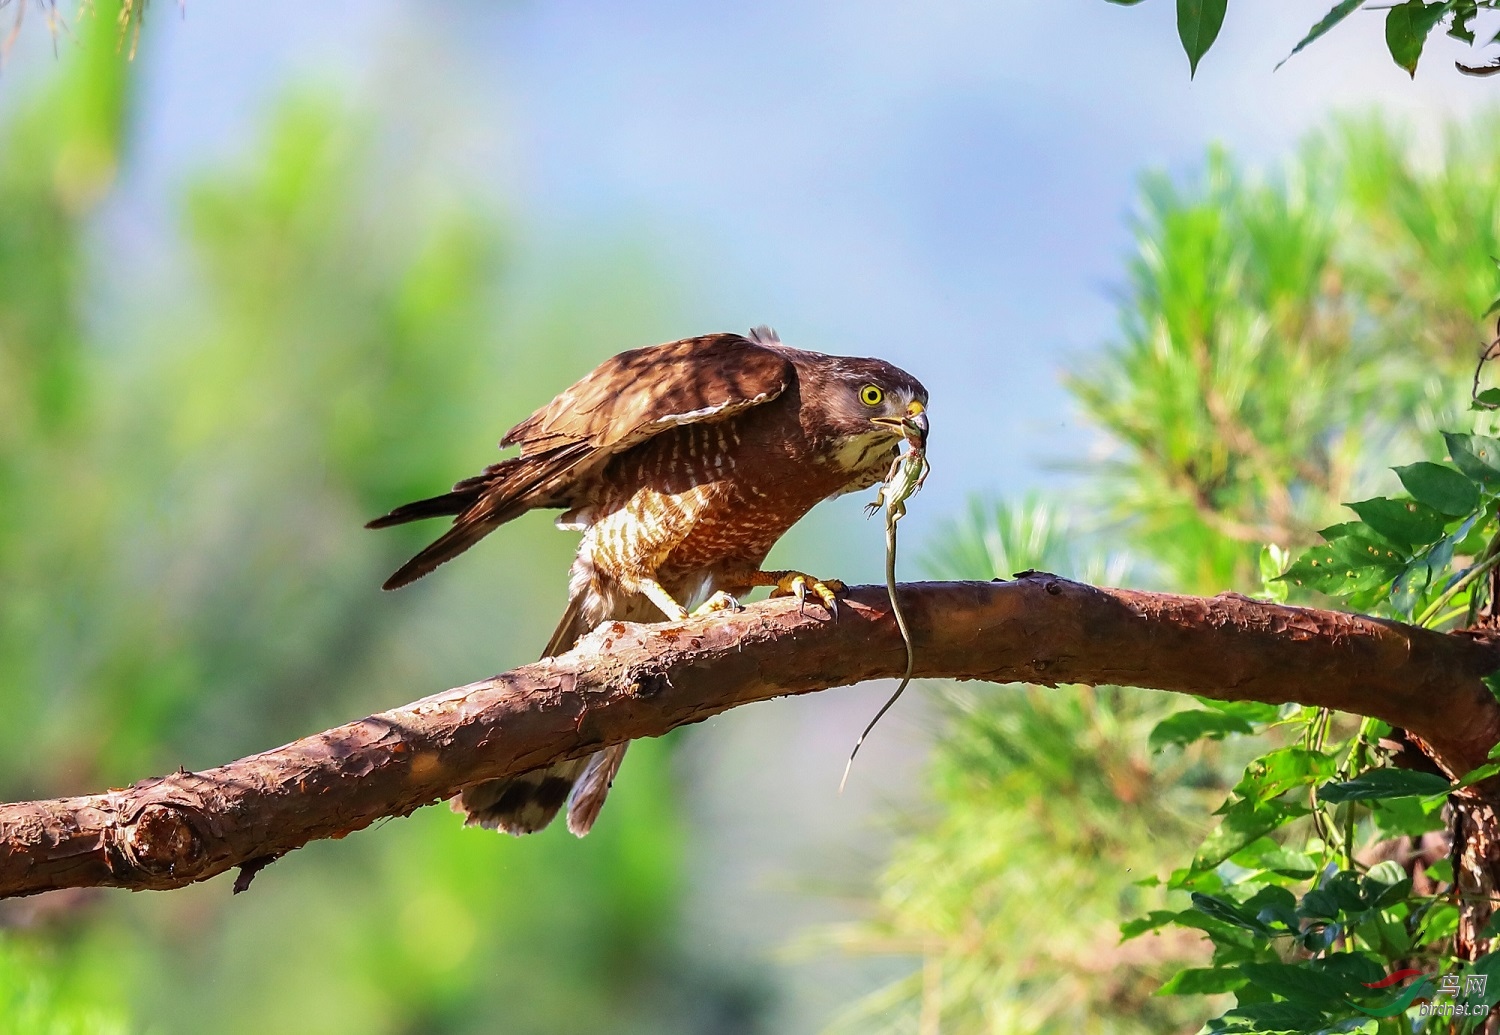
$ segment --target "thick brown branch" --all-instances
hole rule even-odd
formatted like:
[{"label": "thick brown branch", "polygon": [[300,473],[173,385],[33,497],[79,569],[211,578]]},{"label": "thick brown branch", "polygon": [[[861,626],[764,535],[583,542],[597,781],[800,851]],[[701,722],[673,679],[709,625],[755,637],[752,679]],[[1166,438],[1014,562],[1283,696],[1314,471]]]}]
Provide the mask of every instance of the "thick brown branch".
[{"label": "thick brown branch", "polygon": [[[851,589],[836,620],[783,599],[672,625],[606,624],[567,654],[372,716],[203,773],[180,772],[98,795],[0,806],[0,897],[82,885],[167,890],[238,867],[256,867],[314,839],[335,837],[450,796],[465,784],[519,772],[626,739],[653,736],[750,702],[900,674],[906,657],[882,587]],[[1488,641],[1339,613],[1269,605],[1229,594],[1209,599],[1096,588],[1035,572],[1011,582],[918,584],[903,587],[903,602],[915,639],[917,676],[1009,682],[1119,684],[1186,692],[1227,700],[1294,701],[1379,717],[1420,737],[1452,774],[1479,766],[1500,736],[1500,708],[1480,678],[1500,665],[1500,649]]]}]

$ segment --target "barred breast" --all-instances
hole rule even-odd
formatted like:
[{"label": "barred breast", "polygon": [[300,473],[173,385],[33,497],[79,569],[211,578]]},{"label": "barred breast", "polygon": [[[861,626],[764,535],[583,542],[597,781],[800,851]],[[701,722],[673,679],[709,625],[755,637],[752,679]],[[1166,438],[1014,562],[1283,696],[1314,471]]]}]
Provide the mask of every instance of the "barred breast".
[{"label": "barred breast", "polygon": [[589,514],[571,513],[563,519],[588,527],[579,554],[587,555],[599,572],[627,582],[633,577],[650,576],[687,598],[711,589],[714,573],[758,567],[777,540],[819,501],[851,488],[851,473],[832,463],[811,462],[805,442],[756,415],[716,423],[685,425],[662,434],[620,458],[604,472],[599,497]]}]

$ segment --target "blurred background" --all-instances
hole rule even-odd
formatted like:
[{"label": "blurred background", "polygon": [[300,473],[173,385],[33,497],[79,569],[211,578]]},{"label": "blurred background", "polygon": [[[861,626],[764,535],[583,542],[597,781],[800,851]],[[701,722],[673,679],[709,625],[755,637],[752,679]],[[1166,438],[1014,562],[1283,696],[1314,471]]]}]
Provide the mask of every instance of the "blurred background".
[{"label": "blurred background", "polygon": [[[1322,8],[1302,0],[1236,6],[1193,82],[1166,2],[1124,9],[1095,0],[854,4],[243,2],[156,4],[123,41],[110,2],[50,32],[44,7],[0,8],[0,33],[26,11],[0,78],[0,798],[86,793],[182,766],[205,767],[534,659],[561,609],[574,538],[533,514],[409,591],[380,594],[379,581],[432,531],[363,532],[362,521],[490,463],[499,434],[612,352],[684,336],[769,322],[797,347],[885,357],[918,375],[932,392],[934,474],[904,526],[904,576],[993,578],[1034,566],[1101,581],[1194,592],[1257,591],[1262,546],[1305,544],[1345,500],[1396,487],[1386,467],[1441,453],[1432,429],[1460,415],[1500,252],[1500,121],[1485,108],[1496,85],[1450,71],[1463,48],[1435,38],[1414,83],[1384,55],[1379,18],[1359,16],[1272,74]],[[0,904],[0,1031],[33,1032],[972,1032],[1195,1031],[1200,1005],[1152,996],[1160,975],[1202,949],[1164,937],[1118,945],[1119,920],[1155,900],[1134,881],[1182,863],[1244,757],[1232,744],[1151,753],[1146,733],[1180,701],[1132,690],[924,686],[887,717],[837,797],[846,750],[890,688],[877,684],[751,707],[634,749],[594,834],[578,842],[559,827],[519,841],[465,828],[443,807],[293,853],[231,899],[228,877],[171,894],[74,893]],[[882,532],[850,498],[821,507],[779,546],[772,559],[858,582],[881,579]]]}]

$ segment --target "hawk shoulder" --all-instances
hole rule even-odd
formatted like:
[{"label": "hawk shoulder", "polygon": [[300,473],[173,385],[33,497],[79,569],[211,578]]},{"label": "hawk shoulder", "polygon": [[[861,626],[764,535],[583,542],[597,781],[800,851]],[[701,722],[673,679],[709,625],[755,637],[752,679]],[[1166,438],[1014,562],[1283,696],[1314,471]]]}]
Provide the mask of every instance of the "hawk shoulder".
[{"label": "hawk shoulder", "polygon": [[507,433],[501,447],[519,445],[523,457],[584,445],[596,456],[620,453],[673,426],[721,420],[779,397],[795,379],[793,363],[778,350],[733,334],[717,334],[632,350],[614,356]]}]

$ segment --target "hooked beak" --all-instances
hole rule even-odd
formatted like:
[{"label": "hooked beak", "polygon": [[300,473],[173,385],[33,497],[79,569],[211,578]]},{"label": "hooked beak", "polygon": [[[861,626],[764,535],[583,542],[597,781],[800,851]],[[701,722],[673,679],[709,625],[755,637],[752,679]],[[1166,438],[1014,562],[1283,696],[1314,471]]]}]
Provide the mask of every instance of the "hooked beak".
[{"label": "hooked beak", "polygon": [[902,434],[915,448],[924,449],[929,431],[929,423],[925,408],[921,403],[913,401],[908,408],[907,414],[901,418],[883,416],[871,418],[871,422]]},{"label": "hooked beak", "polygon": [[907,416],[902,422],[902,426],[907,438],[916,448],[925,449],[929,431],[929,420],[924,408]]}]

